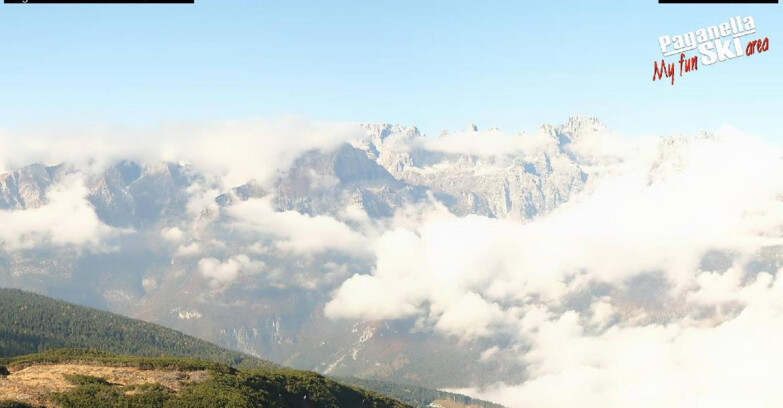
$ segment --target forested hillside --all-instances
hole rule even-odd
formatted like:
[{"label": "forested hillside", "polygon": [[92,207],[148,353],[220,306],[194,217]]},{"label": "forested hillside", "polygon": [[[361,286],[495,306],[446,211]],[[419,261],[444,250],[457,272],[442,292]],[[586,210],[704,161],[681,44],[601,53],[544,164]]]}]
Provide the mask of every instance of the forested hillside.
[{"label": "forested hillside", "polygon": [[274,367],[274,364],[251,356],[225,349],[210,343],[158,325],[124,317],[104,311],[80,306],[39,295],[14,289],[0,289],[0,357],[9,357],[61,348],[84,348],[125,355],[140,356],[162,356],[194,358],[238,367],[257,368]]}]

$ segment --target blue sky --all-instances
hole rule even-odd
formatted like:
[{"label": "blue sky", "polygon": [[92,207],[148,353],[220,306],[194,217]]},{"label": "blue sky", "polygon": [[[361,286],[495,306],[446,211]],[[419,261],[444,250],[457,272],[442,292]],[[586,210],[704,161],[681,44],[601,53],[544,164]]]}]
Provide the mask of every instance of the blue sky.
[{"label": "blue sky", "polygon": [[[267,1],[196,0],[196,5],[0,5],[0,127],[14,131],[43,125],[109,123],[140,125],[181,121],[239,119],[295,114],[318,120],[390,122],[416,125],[429,134],[464,128],[471,123],[532,132],[540,123],[560,123],[573,114],[593,114],[624,134],[691,132],[727,124],[770,138],[779,138],[783,103],[783,59],[777,43],[783,39],[783,5],[659,5],[655,0],[567,1]],[[651,81],[654,61],[662,58],[656,42],[659,35],[681,33],[720,23],[735,15],[755,16],[758,35],[770,37],[770,52],[699,68],[698,72],[676,79],[675,86]]]}]

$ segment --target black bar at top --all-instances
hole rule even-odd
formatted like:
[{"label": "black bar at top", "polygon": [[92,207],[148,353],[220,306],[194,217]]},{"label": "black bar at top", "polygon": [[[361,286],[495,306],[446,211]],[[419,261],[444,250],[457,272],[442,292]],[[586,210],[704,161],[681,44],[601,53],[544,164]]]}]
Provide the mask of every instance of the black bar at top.
[{"label": "black bar at top", "polygon": [[658,0],[658,4],[778,4],[780,0]]},{"label": "black bar at top", "polygon": [[4,4],[194,4],[194,0],[4,0]]}]

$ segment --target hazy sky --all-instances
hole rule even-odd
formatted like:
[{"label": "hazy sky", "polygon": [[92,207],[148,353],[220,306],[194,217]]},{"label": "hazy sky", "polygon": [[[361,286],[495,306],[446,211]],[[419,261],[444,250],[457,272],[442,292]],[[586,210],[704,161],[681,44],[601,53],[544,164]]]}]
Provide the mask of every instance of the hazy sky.
[{"label": "hazy sky", "polygon": [[[318,120],[392,122],[417,125],[428,134],[463,128],[472,123],[485,127],[532,131],[542,122],[559,123],[574,114],[593,114],[624,134],[687,132],[728,124],[770,138],[777,137],[780,123],[783,62],[778,46],[783,37],[783,5],[659,5],[655,0],[567,1],[253,1],[196,0],[196,5],[0,5],[0,107],[0,127],[15,130],[50,124],[120,123],[133,125],[196,120],[240,119],[295,114]],[[683,33],[723,22],[736,15],[754,15],[760,36],[770,37],[770,52],[703,67],[697,72],[676,80],[675,85],[651,81],[654,61],[662,58],[656,41],[659,35]]]}]

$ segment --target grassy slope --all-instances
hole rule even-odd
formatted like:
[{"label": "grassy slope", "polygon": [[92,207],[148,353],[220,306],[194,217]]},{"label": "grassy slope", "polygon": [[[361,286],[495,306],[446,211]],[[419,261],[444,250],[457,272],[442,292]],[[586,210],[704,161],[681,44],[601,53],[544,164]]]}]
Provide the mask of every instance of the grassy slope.
[{"label": "grassy slope", "polygon": [[124,387],[109,383],[101,379],[84,376],[72,376],[68,379],[75,387],[66,392],[51,394],[48,398],[59,406],[77,408],[99,407],[192,408],[222,407],[243,408],[259,407],[284,408],[316,407],[321,408],[404,408],[408,406],[392,398],[336,382],[315,373],[280,368],[245,370],[239,370],[226,365],[190,359],[151,357],[126,357],[86,350],[70,349],[60,349],[37,354],[4,359],[0,363],[12,372],[25,366],[75,363],[114,367],[133,367],[145,370],[152,369],[182,371],[208,370],[209,376],[204,382],[188,383],[178,394],[158,384]]}]

